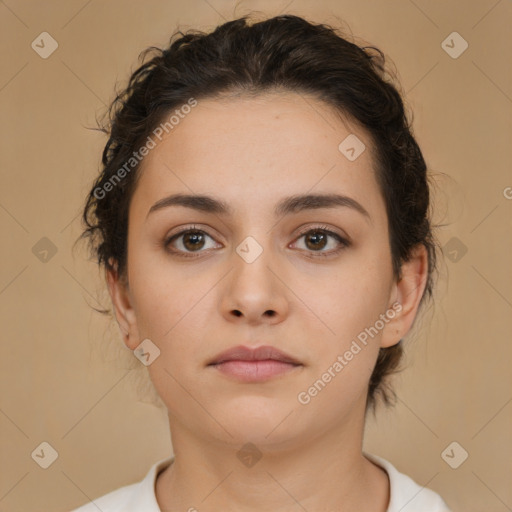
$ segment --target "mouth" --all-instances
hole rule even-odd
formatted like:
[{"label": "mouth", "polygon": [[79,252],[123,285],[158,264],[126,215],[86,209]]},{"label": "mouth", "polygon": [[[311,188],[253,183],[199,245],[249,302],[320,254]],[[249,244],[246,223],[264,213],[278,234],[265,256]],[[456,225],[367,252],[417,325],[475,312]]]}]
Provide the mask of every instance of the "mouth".
[{"label": "mouth", "polygon": [[261,382],[293,371],[304,366],[300,362],[291,356],[271,346],[263,346],[253,349],[243,346],[238,346],[227,350],[217,355],[207,366],[213,367],[224,375],[237,380],[247,382]]}]

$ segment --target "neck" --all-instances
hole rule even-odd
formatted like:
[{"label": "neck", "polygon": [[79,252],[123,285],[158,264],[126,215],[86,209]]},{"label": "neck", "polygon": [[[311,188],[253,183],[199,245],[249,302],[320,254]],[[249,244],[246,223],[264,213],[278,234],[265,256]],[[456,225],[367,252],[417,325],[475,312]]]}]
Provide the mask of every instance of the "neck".
[{"label": "neck", "polygon": [[298,440],[296,445],[285,449],[259,445],[256,449],[247,448],[247,458],[240,457],[240,449],[245,443],[235,447],[210,440],[199,439],[170,419],[173,445],[175,454],[173,463],[158,476],[156,486],[157,500],[162,510],[183,510],[193,512],[233,511],[242,512],[295,512],[299,510],[346,512],[356,510],[360,512],[386,512],[389,501],[389,482],[386,472],[364,457],[362,453],[362,425],[340,432],[339,428],[319,433],[315,439]]}]

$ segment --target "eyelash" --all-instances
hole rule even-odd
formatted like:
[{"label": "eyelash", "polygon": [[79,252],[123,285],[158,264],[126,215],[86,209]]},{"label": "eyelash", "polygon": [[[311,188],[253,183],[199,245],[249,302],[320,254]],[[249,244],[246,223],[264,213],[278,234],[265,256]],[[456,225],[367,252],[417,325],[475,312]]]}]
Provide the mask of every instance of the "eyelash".
[{"label": "eyelash", "polygon": [[[334,238],[339,242],[340,246],[336,249],[329,251],[308,251],[314,254],[306,256],[312,258],[322,257],[322,258],[335,256],[345,249],[349,247],[351,243],[336,233],[330,230],[325,226],[316,226],[314,227],[310,227],[300,232],[298,236],[295,240],[298,240],[302,237],[310,233],[318,232],[322,232]],[[213,239],[208,233],[194,225],[193,225],[186,228],[181,231],[166,238],[164,242],[164,249],[170,253],[179,257],[190,258],[194,258],[199,257],[200,253],[208,251],[185,252],[178,250],[173,250],[169,249],[169,245],[175,240],[188,233],[201,233]]]}]

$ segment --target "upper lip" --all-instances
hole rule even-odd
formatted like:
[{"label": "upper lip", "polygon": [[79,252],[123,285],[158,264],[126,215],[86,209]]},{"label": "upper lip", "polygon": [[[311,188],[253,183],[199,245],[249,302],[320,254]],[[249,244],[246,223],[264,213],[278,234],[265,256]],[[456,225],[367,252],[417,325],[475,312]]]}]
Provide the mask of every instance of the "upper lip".
[{"label": "upper lip", "polygon": [[255,348],[252,348],[240,345],[228,349],[216,355],[208,364],[211,365],[234,360],[252,361],[265,360],[273,360],[280,361],[297,365],[302,364],[291,356],[281,351],[274,347],[266,345]]}]

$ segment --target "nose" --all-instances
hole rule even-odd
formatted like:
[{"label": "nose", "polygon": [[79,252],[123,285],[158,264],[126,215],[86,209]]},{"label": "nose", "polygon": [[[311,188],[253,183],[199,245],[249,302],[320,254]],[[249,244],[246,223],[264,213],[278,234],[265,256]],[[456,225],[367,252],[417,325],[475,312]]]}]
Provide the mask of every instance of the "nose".
[{"label": "nose", "polygon": [[272,324],[281,322],[288,315],[289,305],[287,294],[288,289],[276,263],[269,256],[269,250],[265,249],[254,261],[248,262],[234,250],[232,259],[233,268],[228,277],[222,299],[221,306],[223,316],[229,321],[256,325],[260,323]]}]

